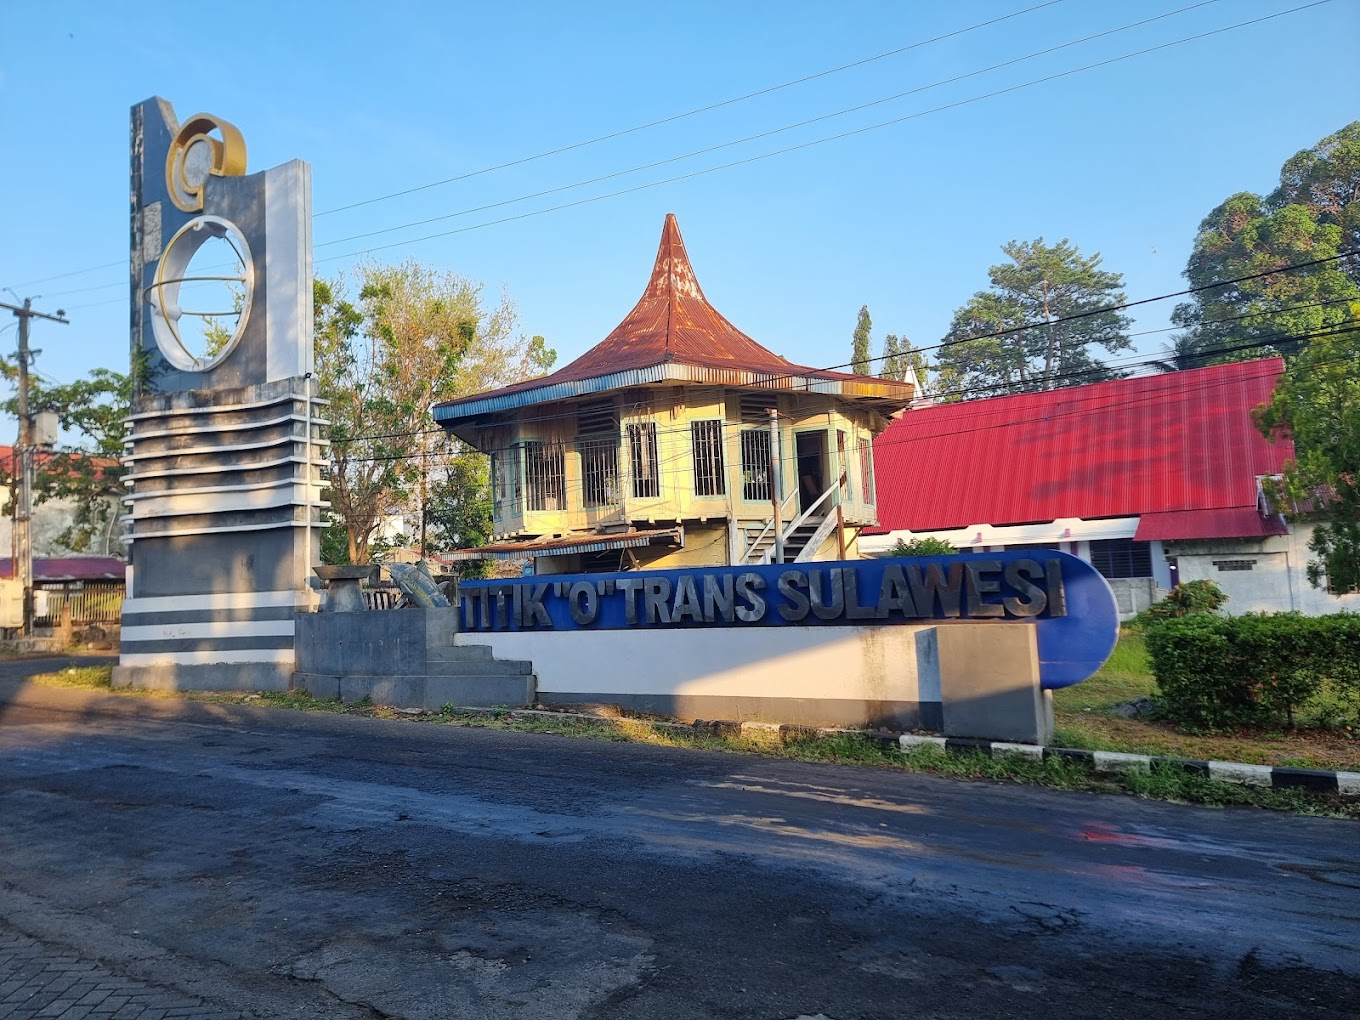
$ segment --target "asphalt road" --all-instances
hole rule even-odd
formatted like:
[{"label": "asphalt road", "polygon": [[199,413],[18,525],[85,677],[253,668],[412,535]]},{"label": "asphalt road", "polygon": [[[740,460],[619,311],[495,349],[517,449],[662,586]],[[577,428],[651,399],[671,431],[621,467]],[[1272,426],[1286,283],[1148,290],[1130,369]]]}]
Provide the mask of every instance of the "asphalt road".
[{"label": "asphalt road", "polygon": [[638,745],[35,688],[12,678],[35,665],[0,667],[0,972],[5,935],[29,952],[91,963],[100,975],[239,1016],[306,1018],[824,1018],[1132,1017],[1244,1018],[1360,1016],[1360,826],[1251,810],[1219,810]]}]

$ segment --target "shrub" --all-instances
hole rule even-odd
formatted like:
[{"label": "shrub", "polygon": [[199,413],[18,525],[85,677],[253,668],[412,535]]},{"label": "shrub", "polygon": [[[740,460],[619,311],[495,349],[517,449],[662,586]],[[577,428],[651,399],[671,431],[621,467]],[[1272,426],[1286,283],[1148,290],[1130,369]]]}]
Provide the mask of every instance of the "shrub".
[{"label": "shrub", "polygon": [[1167,596],[1140,613],[1134,621],[1137,625],[1146,626],[1169,619],[1176,619],[1194,615],[1214,613],[1229,601],[1229,596],[1211,579],[1184,582],[1172,589]]},{"label": "shrub", "polygon": [[1174,721],[1190,728],[1209,729],[1261,726],[1282,720],[1293,727],[1298,709],[1319,693],[1327,679],[1352,702],[1360,700],[1360,616],[1346,613],[1322,617],[1305,617],[1296,613],[1252,614],[1225,618],[1201,613],[1161,620],[1149,629],[1145,642],[1165,714]]},{"label": "shrub", "polygon": [[933,537],[925,537],[906,540],[899,539],[889,553],[894,557],[905,557],[947,555],[954,555],[958,550],[946,541]]}]

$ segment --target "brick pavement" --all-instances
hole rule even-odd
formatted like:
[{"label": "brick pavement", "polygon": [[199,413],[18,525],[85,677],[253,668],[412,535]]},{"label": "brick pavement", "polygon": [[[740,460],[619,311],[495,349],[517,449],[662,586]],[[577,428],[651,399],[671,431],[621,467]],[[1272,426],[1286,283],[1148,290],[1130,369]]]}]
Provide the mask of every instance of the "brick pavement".
[{"label": "brick pavement", "polygon": [[0,928],[0,1020],[178,1020],[183,1017],[198,1020],[240,1020],[241,1013],[227,1012],[178,991],[118,976],[93,961],[83,960],[71,953],[53,950],[27,936]]}]

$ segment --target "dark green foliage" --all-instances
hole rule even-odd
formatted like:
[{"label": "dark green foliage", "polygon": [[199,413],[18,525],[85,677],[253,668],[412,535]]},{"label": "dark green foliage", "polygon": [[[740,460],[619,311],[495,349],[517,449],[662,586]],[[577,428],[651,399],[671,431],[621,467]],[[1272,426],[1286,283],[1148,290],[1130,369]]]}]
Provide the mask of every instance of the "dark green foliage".
[{"label": "dark green foliage", "polygon": [[[68,384],[47,384],[38,379],[30,383],[30,407],[54,409],[62,429],[79,435],[77,447],[57,450],[49,456],[39,457],[35,479],[35,501],[69,500],[73,507],[71,523],[55,540],[73,552],[110,554],[117,552],[116,519],[118,500],[127,492],[122,482],[125,426],[133,391],[132,377],[98,367],[85,378]],[[17,416],[17,395],[4,405],[10,414]],[[9,464],[2,465],[8,474]]]},{"label": "dark green foliage", "polygon": [[872,322],[867,306],[862,306],[858,314],[857,323],[852,336],[852,369],[856,374],[867,375],[871,374],[871,338]]},{"label": "dark green foliage", "polygon": [[1166,716],[1180,725],[1197,729],[1223,729],[1294,724],[1298,709],[1329,687],[1355,710],[1360,702],[1360,616],[1346,613],[1321,617],[1305,617],[1296,613],[1254,614],[1226,618],[1200,613],[1161,621],[1149,629],[1145,642]]},{"label": "dark green foliage", "polygon": [[[1174,310],[1173,321],[1185,330],[1174,338],[1168,367],[1189,368],[1217,362],[1280,354],[1286,358],[1286,372],[1270,403],[1258,412],[1257,423],[1268,437],[1293,439],[1296,457],[1285,465],[1284,478],[1272,492],[1282,513],[1317,523],[1309,548],[1317,557],[1307,565],[1310,582],[1338,593],[1360,587],[1360,256],[1336,257],[1360,249],[1360,124],[1357,120],[1285,162],[1277,190],[1266,196],[1243,192],[1229,197],[1201,223],[1185,273],[1190,286],[1204,288]],[[1228,287],[1213,285],[1252,274],[1269,274]],[[1309,262],[1318,263],[1286,272],[1274,271]]]},{"label": "dark green foliage", "polygon": [[958,550],[946,541],[933,537],[924,537],[907,540],[899,539],[892,549],[890,555],[896,557],[904,557],[946,555],[954,555]]},{"label": "dark green foliage", "polygon": [[1115,378],[1119,375],[1091,354],[1094,347],[1112,353],[1132,347],[1127,331],[1130,319],[1113,309],[1125,301],[1122,275],[1102,270],[1100,253],[1086,256],[1066,238],[1050,246],[1041,237],[1031,242],[1011,241],[1001,249],[1011,261],[989,267],[990,290],[978,292],[956,313],[934,363],[943,400],[1043,390]]},{"label": "dark green foliage", "polygon": [[1172,589],[1167,596],[1139,614],[1135,622],[1140,626],[1147,626],[1165,620],[1199,614],[1214,613],[1228,602],[1229,598],[1212,579],[1185,582]]}]

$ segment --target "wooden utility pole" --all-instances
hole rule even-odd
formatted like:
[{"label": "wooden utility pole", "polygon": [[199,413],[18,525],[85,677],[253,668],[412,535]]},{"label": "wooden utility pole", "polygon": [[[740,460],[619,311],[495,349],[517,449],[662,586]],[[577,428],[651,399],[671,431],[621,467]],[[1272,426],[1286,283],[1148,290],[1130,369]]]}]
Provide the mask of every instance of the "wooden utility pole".
[{"label": "wooden utility pole", "polygon": [[19,468],[17,479],[15,527],[16,564],[23,591],[23,634],[30,637],[33,627],[33,607],[32,492],[34,480],[34,446],[32,434],[32,419],[29,406],[29,369],[30,365],[29,324],[32,318],[40,318],[64,324],[69,323],[62,308],[53,315],[32,310],[32,298],[25,298],[21,307],[0,302],[0,308],[10,309],[18,319],[18,356],[17,361],[19,425]]}]

